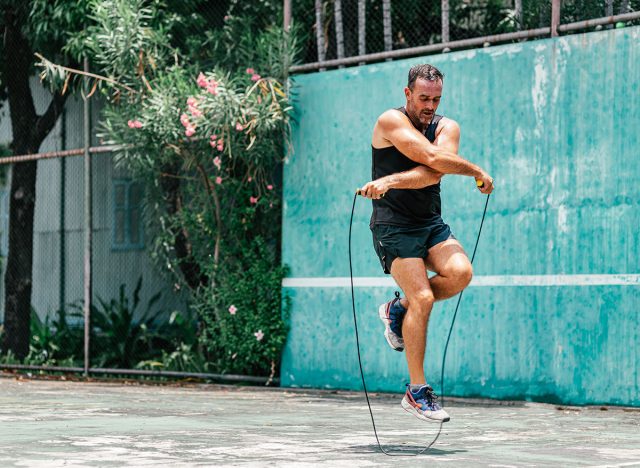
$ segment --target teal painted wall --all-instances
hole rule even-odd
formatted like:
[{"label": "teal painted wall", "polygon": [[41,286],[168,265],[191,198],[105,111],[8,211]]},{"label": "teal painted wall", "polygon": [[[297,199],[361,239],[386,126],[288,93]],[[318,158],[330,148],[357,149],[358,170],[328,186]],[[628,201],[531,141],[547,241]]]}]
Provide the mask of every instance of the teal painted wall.
[{"label": "teal painted wall", "polygon": [[[348,277],[347,236],[353,190],[370,179],[370,137],[376,117],[387,108],[403,105],[407,71],[413,64],[429,62],[445,73],[444,93],[439,112],[460,122],[462,132],[460,154],[487,169],[497,179],[475,264],[476,279],[489,275],[591,275],[640,273],[640,28],[634,27],[296,76],[296,122],[293,133],[293,151],[285,165],[284,192],[283,261],[291,267],[290,278]],[[447,395],[543,400],[577,404],[609,403],[640,406],[640,288],[639,284],[596,286],[472,286],[465,292],[449,349],[445,377]],[[361,389],[348,287],[284,287],[293,300],[291,329],[283,360],[281,379],[284,386]],[[379,304],[392,298],[393,287],[356,288],[356,301],[367,384],[373,390],[402,392],[407,376],[405,356],[387,347],[376,311]],[[468,177],[448,176],[442,181],[443,216],[469,253],[473,247],[485,200]],[[353,244],[354,277],[383,277],[373,249],[368,223],[371,202],[359,198],[354,219]],[[451,300],[436,304],[429,328],[426,369],[428,380],[438,387],[442,351],[455,303]]]}]

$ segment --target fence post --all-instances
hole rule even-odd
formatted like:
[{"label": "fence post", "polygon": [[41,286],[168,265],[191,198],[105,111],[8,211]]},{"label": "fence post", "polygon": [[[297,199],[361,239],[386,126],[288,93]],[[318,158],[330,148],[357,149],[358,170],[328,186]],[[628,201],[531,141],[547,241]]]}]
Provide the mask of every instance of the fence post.
[{"label": "fence post", "polygon": [[[88,377],[88,371],[90,363],[89,349],[90,331],[90,318],[92,280],[91,275],[92,271],[91,266],[92,224],[92,183],[91,178],[90,135],[91,122],[90,121],[89,86],[89,79],[85,77],[83,87],[83,129],[84,151],[84,303],[83,307],[84,315],[84,375]],[[88,58],[84,57],[84,69],[85,73],[89,73],[89,63]]]},{"label": "fence post", "polygon": [[[59,159],[60,165],[60,186],[59,201],[60,205],[59,216],[59,227],[60,231],[59,252],[60,259],[59,260],[59,310],[65,310],[66,306],[66,217],[66,158]],[[66,121],[67,115],[66,106],[62,108],[61,119],[61,150],[67,150],[67,126]]]},{"label": "fence post", "polygon": [[450,34],[449,25],[450,19],[449,0],[441,0],[441,17],[442,43],[446,43],[450,41]]},{"label": "fence post", "polygon": [[557,37],[558,33],[557,29],[560,22],[560,18],[561,0],[552,0],[551,29],[551,37]]}]

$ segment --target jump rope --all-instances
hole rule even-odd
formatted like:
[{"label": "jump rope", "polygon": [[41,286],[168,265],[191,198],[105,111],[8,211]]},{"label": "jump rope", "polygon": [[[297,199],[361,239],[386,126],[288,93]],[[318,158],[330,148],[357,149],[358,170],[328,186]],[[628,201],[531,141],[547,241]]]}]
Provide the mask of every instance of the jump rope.
[{"label": "jump rope", "polygon": [[[355,304],[355,298],[353,280],[353,273],[351,249],[351,238],[354,212],[357,197],[362,194],[358,188],[354,195],[349,227],[349,244],[348,248],[353,314],[358,359],[362,382],[376,440],[378,446],[382,453],[388,456],[418,456],[428,451],[435,443],[441,434],[443,422],[440,422],[438,431],[434,439],[424,448],[418,452],[398,451],[393,451],[385,450],[381,444],[378,435],[368,393],[365,380],[361,356]],[[444,371],[447,351],[463,292],[462,290],[459,295],[449,330],[443,353],[441,372],[440,398],[442,406],[444,407]],[[490,196],[490,194],[487,194],[486,200],[471,260],[471,264],[473,264],[486,214]],[[482,187],[482,182],[477,181],[478,187]]]}]

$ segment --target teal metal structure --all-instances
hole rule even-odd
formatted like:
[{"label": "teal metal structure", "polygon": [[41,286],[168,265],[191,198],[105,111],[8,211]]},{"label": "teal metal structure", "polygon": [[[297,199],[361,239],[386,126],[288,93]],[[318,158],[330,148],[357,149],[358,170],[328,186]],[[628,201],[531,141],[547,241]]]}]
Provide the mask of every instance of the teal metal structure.
[{"label": "teal metal structure", "polygon": [[[347,234],[352,197],[355,189],[371,179],[371,133],[377,116],[386,109],[403,105],[408,68],[427,61],[445,73],[443,100],[438,112],[457,120],[461,127],[461,155],[487,169],[496,180],[474,269],[474,280],[465,293],[447,356],[444,392],[449,395],[584,404],[640,405],[640,27],[631,27],[315,73],[292,77],[297,106],[292,149],[286,160],[284,179],[283,262],[291,267],[282,292],[292,297],[291,330],[283,358],[281,381],[283,386],[361,389],[348,284]],[[373,249],[369,227],[370,201],[358,199],[353,229],[353,260],[356,285],[356,301],[365,371],[369,390],[402,392],[407,376],[405,357],[387,347],[376,307],[393,297],[394,285],[383,275]],[[485,201],[470,178],[447,175],[442,181],[443,217],[470,254]],[[436,304],[430,320],[426,364],[427,378],[438,389],[443,348],[455,303],[450,300]]]}]

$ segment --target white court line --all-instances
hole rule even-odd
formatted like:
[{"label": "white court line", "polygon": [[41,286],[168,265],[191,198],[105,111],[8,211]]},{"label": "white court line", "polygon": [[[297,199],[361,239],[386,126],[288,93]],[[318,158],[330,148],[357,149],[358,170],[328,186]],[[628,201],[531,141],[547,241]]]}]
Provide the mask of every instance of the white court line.
[{"label": "white court line", "polygon": [[[579,274],[575,275],[496,275],[474,276],[470,285],[472,287],[488,287],[521,286],[543,287],[560,286],[600,286],[607,285],[630,286],[640,286],[640,274]],[[298,278],[284,278],[281,286],[291,288],[317,288],[350,287],[350,277],[300,277]],[[388,275],[387,277],[354,277],[354,287],[396,287],[396,282]]]}]

